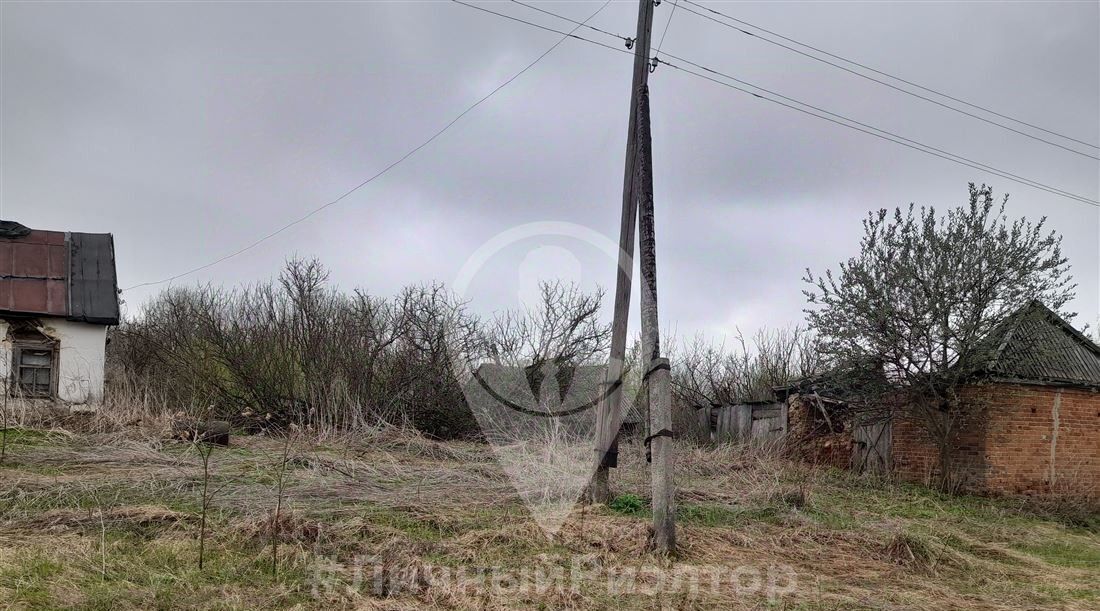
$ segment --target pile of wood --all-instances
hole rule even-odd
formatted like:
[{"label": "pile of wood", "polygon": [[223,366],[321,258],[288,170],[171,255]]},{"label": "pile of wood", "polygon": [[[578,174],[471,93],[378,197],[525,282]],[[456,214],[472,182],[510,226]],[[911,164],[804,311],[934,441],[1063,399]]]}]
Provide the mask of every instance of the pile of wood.
[{"label": "pile of wood", "polygon": [[229,446],[230,436],[230,425],[227,421],[209,420],[204,421],[185,419],[177,419],[172,423],[171,432],[171,438],[199,443],[204,443],[226,447]]}]

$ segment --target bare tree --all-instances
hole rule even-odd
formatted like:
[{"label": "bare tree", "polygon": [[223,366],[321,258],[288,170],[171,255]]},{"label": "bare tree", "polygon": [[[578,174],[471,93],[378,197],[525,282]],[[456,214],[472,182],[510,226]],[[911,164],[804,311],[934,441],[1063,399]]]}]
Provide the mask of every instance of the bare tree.
[{"label": "bare tree", "polygon": [[816,349],[814,336],[802,326],[775,330],[760,329],[749,342],[739,331],[732,346],[710,343],[699,337],[683,347],[672,347],[676,356],[672,379],[674,393],[681,402],[696,407],[733,404],[747,401],[767,399],[772,396],[772,389],[796,379],[812,375],[820,371],[820,357]]},{"label": "bare tree", "polygon": [[939,214],[931,207],[896,209],[892,215],[884,209],[867,216],[859,255],[841,264],[838,275],[806,273],[809,324],[818,333],[820,350],[832,366],[850,371],[877,371],[856,378],[847,390],[865,406],[897,406],[916,417],[939,447],[940,484],[949,489],[953,482],[952,448],[960,423],[982,406],[961,392],[988,364],[995,347],[987,338],[1018,309],[1036,298],[1058,312],[1073,298],[1075,286],[1060,248],[1061,236],[1044,230],[1045,218],[1035,223],[1005,216],[1006,197],[997,206],[991,187],[969,185],[969,204]]},{"label": "bare tree", "polygon": [[586,295],[578,286],[557,281],[539,283],[540,297],[537,306],[523,311],[507,311],[495,317],[486,328],[485,342],[490,358],[500,364],[538,368],[545,363],[553,362],[560,367],[603,362],[610,344],[610,324],[601,322],[599,316],[604,294],[602,288]]}]

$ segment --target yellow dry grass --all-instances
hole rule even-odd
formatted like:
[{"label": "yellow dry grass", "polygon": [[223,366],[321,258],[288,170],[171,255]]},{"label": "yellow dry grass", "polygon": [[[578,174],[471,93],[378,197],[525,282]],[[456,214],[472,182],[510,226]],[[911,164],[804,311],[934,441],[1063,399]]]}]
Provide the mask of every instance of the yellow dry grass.
[{"label": "yellow dry grass", "polygon": [[[0,608],[106,608],[588,609],[599,608],[982,609],[1100,609],[1100,520],[1073,523],[1005,501],[946,496],[911,486],[859,478],[788,462],[763,448],[682,448],[678,458],[680,521],[678,557],[660,559],[647,552],[647,472],[641,447],[625,443],[613,485],[621,500],[610,506],[578,506],[552,537],[538,528],[487,447],[472,443],[442,443],[394,429],[321,442],[299,440],[291,453],[284,514],[273,524],[274,482],[282,440],[259,437],[234,438],[233,447],[216,451],[206,568],[196,569],[199,463],[186,444],[162,441],[149,429],[114,427],[108,432],[18,435],[0,472]],[[278,571],[272,571],[271,539],[279,540]]]}]

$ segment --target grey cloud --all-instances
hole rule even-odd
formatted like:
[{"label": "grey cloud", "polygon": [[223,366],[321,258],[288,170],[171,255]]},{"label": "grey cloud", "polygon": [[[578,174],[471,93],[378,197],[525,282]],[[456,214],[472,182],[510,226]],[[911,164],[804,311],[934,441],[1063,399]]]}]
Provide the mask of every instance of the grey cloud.
[{"label": "grey cloud", "polygon": [[[36,227],[114,232],[123,286],[163,278],[226,254],[346,191],[428,137],[461,110],[547,49],[558,37],[452,4],[451,2],[347,4],[3,4],[0,27],[2,215]],[[945,206],[962,203],[967,181],[986,182],[1013,194],[1010,213],[1048,218],[1062,234],[1081,289],[1076,308],[1086,322],[1100,317],[1100,211],[890,144],[662,67],[651,77],[661,306],[666,327],[714,334],[800,320],[803,268],[824,269],[853,254],[866,210],[912,203]],[[340,284],[387,294],[410,282],[452,279],[465,259],[487,239],[517,224],[548,220],[572,222],[617,237],[631,59],[570,40],[435,142],[375,183],[268,243],[180,282],[243,282],[271,276],[289,254],[320,256]],[[1095,3],[821,3],[713,3],[727,13],[1022,118],[1095,142],[1100,139],[1100,10]],[[1094,198],[1100,193],[1098,164],[937,108],[679,11],[673,20],[664,49],[774,90],[939,147]],[[632,33],[635,4],[615,1],[593,23],[615,32]],[[511,281],[479,291],[475,307],[485,312],[515,304]],[[587,282],[613,285],[614,266],[578,246]],[[598,5],[584,1],[545,4],[551,10],[583,19]],[[567,25],[500,1],[491,8],[562,28]],[[518,246],[492,269],[502,276],[525,257]],[[126,294],[131,313],[159,287]],[[671,1],[657,10],[657,30],[663,29]]]}]

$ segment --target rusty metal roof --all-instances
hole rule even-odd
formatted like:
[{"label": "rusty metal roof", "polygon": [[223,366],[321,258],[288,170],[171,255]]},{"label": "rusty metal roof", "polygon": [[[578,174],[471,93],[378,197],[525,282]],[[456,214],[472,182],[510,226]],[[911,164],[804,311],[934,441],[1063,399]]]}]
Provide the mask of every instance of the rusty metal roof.
[{"label": "rusty metal roof", "polygon": [[0,313],[57,316],[79,321],[101,324],[119,324],[119,309],[112,235],[24,229],[14,223],[0,221],[5,229],[0,234]]}]

